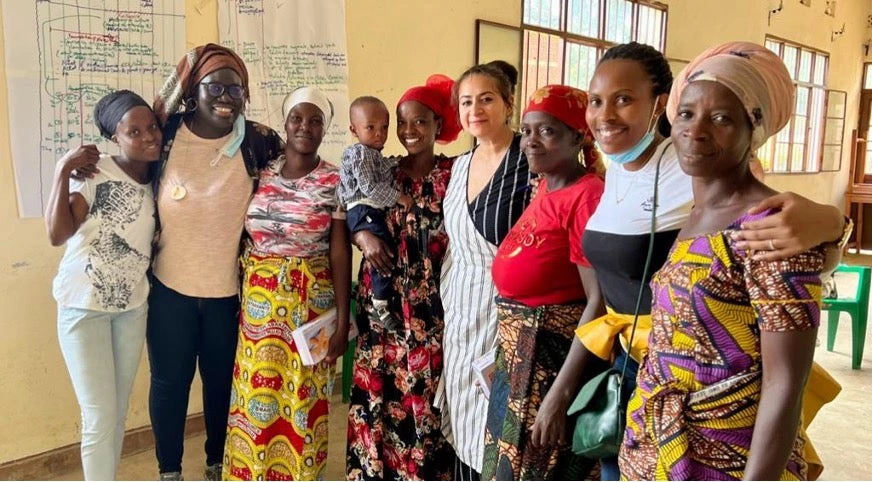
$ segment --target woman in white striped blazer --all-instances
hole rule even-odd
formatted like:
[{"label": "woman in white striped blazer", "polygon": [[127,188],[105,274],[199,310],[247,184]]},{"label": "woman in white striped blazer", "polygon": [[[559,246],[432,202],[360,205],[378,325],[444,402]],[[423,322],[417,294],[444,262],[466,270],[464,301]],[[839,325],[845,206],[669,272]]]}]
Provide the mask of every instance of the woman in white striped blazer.
[{"label": "woman in white striped blazer", "polygon": [[514,107],[513,90],[518,71],[504,63],[477,65],[466,71],[455,84],[454,93],[463,129],[477,139],[476,147],[456,159],[444,203],[446,231],[449,237],[449,248],[442,268],[441,293],[445,313],[444,354],[444,372],[436,403],[443,410],[442,431],[457,453],[455,478],[459,480],[477,480],[482,466],[484,427],[487,411],[487,398],[476,383],[471,363],[495,348],[497,329],[495,290],[491,274],[491,268],[497,248],[530,201],[530,175],[528,163],[520,148],[520,138],[509,125]]}]

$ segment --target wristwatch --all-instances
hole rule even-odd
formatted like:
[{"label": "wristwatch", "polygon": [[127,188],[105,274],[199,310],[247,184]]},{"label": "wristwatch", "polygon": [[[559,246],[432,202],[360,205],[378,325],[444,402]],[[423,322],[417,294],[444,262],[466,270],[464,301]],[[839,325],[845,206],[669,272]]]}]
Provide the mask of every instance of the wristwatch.
[{"label": "wristwatch", "polygon": [[[853,231],[854,226],[854,222],[851,218],[847,216],[843,216],[845,222],[841,236],[836,242],[839,249],[844,249],[845,245],[846,246]],[[859,246],[858,251],[859,253]]]}]

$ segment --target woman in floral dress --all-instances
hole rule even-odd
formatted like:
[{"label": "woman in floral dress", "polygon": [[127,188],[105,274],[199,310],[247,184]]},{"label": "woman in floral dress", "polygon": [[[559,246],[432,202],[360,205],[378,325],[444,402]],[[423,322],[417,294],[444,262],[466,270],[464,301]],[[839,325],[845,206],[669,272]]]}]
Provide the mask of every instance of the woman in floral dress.
[{"label": "woman in floral dress", "polygon": [[[425,86],[415,87],[404,93],[397,107],[397,135],[409,154],[399,159],[396,177],[399,189],[414,200],[412,209],[395,206],[389,210],[386,219],[397,248],[397,253],[390,253],[378,238],[364,231],[355,234],[354,241],[364,253],[357,296],[359,307],[357,321],[360,332],[354,363],[348,426],[347,477],[351,480],[437,480],[451,478],[455,454],[441,432],[441,414],[433,405],[442,368],[443,309],[438,291],[442,260],[448,240],[443,228],[442,202],[449,179],[453,159],[434,154],[434,143],[453,141],[459,132],[456,113],[451,106],[449,93],[452,83],[446,76],[432,76]],[[369,318],[371,293],[370,266],[393,275],[395,297],[389,305],[394,317],[402,322],[400,330],[386,330],[378,320]]]}]

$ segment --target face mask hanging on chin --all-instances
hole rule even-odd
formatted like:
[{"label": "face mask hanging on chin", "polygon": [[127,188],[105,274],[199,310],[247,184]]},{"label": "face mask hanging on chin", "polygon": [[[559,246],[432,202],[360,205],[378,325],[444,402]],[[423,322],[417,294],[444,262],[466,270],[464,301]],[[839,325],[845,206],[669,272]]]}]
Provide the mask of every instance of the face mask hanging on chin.
[{"label": "face mask hanging on chin", "polygon": [[649,126],[645,135],[632,147],[628,150],[620,153],[610,154],[606,153],[601,147],[598,142],[595,143],[598,150],[608,159],[610,163],[614,163],[622,165],[635,161],[650,147],[655,138],[656,124],[656,120],[660,116],[655,116],[652,111],[652,117],[649,122]]}]

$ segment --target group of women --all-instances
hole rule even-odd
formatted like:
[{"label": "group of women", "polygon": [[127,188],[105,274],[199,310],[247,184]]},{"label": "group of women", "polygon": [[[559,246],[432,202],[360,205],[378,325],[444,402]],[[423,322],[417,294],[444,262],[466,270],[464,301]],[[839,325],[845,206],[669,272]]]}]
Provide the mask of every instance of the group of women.
[{"label": "group of women", "polygon": [[[836,208],[817,204],[796,195],[773,193],[752,175],[755,149],[785,124],[793,104],[789,76],[778,58],[760,46],[738,42],[704,53],[675,84],[666,59],[652,47],[632,43],[613,47],[600,60],[588,92],[563,86],[545,86],[531,97],[517,135],[511,130],[513,78],[495,64],[474,65],[453,86],[461,127],[476,138],[476,148],[455,159],[450,171],[438,168],[440,187],[424,202],[444,236],[433,244],[435,223],[422,224],[400,206],[389,211],[399,249],[397,266],[377,239],[356,240],[368,263],[391,270],[398,296],[391,307],[406,328],[402,333],[384,333],[363,308],[356,319],[362,329],[355,361],[348,434],[347,471],[348,479],[552,479],[598,477],[721,479],[817,476],[820,469],[801,463],[800,399],[810,367],[819,309],[823,246],[839,240],[847,224]],[[641,362],[644,386],[635,392],[627,435],[619,456],[587,461],[569,451],[567,409],[583,380],[607,364],[621,365],[628,356],[632,380]],[[476,383],[471,363],[495,348],[496,375],[488,399]],[[422,273],[406,260],[425,239],[438,254]],[[720,105],[706,105],[707,92],[683,103],[684,86],[704,80],[693,87],[721,89]],[[655,278],[656,296],[648,285],[655,271],[677,264],[686,271],[674,279]],[[715,431],[740,429],[743,437],[723,437],[722,446],[697,444]],[[678,360],[655,365],[656,354],[646,358],[649,335],[659,354],[674,353]],[[696,70],[709,56],[728,67],[707,75]],[[366,270],[362,270],[358,301],[365,307],[368,299]],[[636,310],[640,312],[638,341],[627,344]],[[719,237],[721,247],[696,251],[701,240]],[[666,106],[677,127],[681,142],[671,140]],[[699,407],[722,398],[734,402],[706,412]],[[599,178],[599,152],[611,162],[603,180]],[[680,452],[671,436],[675,426],[682,426]],[[404,191],[410,186],[403,167],[397,173]],[[728,318],[737,304],[742,307],[742,320]],[[725,449],[738,456],[715,463]],[[408,135],[400,123],[397,134],[404,145]],[[650,243],[651,270],[643,274]],[[714,284],[697,285],[707,272]],[[746,395],[745,405],[726,393]],[[683,299],[691,304],[675,313]]]},{"label": "group of women", "polygon": [[[356,295],[359,336],[354,357],[346,465],[348,479],[459,479],[705,478],[709,479],[802,477],[808,475],[799,418],[802,390],[810,369],[819,312],[823,244],[840,238],[843,222],[838,210],[792,194],[778,195],[750,175],[754,151],[789,119],[793,88],[780,60],[760,46],[739,42],[705,52],[674,81],[665,58],[653,48],[632,42],[609,49],[599,63],[587,92],[557,84],[541,88],[529,99],[518,134],[511,129],[516,73],[501,62],[473,66],[453,84],[438,77],[406,91],[397,104],[397,137],[407,153],[397,158],[396,183],[413,205],[391,207],[386,216],[396,251],[366,231],[348,235],[336,193],[338,170],[317,154],[334,112],[324,93],[308,86],[295,90],[283,102],[286,142],[269,128],[243,118],[249,83],[245,64],[232,50],[210,43],[185,55],[153,104],[163,129],[162,148],[150,161],[157,221],[146,332],[151,372],[150,408],[161,480],[180,479],[186,409],[195,367],[200,366],[206,427],[206,479],[318,479],[324,476],[333,363],[346,350],[349,324],[351,242],[364,252]],[[620,456],[594,461],[574,455],[567,446],[569,403],[592,372],[628,358],[639,373]],[[306,367],[289,333],[336,306],[336,327],[323,362]],[[371,314],[370,267],[392,276],[395,295],[388,306],[402,328],[388,331]],[[476,147],[455,159],[435,154],[435,142],[453,142],[461,129],[476,138]],[[472,363],[494,349],[495,375],[489,398],[476,382]],[[63,169],[87,175],[96,160],[83,154]],[[640,312],[638,343],[626,344],[635,309]],[[652,270],[642,270],[652,238]],[[112,468],[117,467],[118,452],[100,459]],[[600,154],[610,161],[603,180]],[[128,383],[117,394],[127,402]],[[743,436],[717,436],[737,429]]]}]

